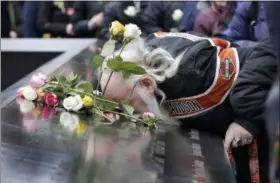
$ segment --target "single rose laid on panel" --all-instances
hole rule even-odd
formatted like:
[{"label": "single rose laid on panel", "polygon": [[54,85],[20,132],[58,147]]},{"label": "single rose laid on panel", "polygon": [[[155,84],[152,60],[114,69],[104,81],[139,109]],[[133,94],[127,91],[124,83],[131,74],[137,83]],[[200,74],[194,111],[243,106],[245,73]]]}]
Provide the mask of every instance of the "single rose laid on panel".
[{"label": "single rose laid on panel", "polygon": [[45,94],[44,98],[45,102],[48,106],[54,106],[58,105],[58,98],[54,93],[48,92],[50,93]]},{"label": "single rose laid on panel", "polygon": [[63,107],[68,110],[78,111],[79,110],[83,107],[83,102],[80,96],[78,95],[74,96],[72,96],[68,97],[63,100]]},{"label": "single rose laid on panel", "polygon": [[46,106],[44,106],[41,113],[41,118],[44,120],[48,120],[52,119],[52,118],[54,115],[56,111],[55,108]]},{"label": "single rose laid on panel", "polygon": [[130,23],[130,24],[125,25],[124,37],[129,38],[131,39],[136,38],[140,36],[142,32],[141,31],[137,25],[133,24]]},{"label": "single rose laid on panel", "polygon": [[125,14],[130,17],[134,17],[137,13],[136,8],[133,6],[128,6],[124,11]]},{"label": "single rose laid on panel", "polygon": [[25,86],[22,92],[22,96],[23,95],[25,99],[30,100],[35,100],[37,97],[37,93],[36,92],[32,87],[28,86],[26,88]]}]

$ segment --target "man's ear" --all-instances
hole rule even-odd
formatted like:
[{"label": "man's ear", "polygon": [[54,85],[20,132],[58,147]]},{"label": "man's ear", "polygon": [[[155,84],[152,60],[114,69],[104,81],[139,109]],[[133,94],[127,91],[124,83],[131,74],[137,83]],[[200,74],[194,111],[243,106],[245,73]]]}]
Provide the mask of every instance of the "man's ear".
[{"label": "man's ear", "polygon": [[141,88],[145,89],[149,94],[153,95],[156,89],[157,85],[155,81],[151,76],[145,75],[141,77],[140,82]]}]

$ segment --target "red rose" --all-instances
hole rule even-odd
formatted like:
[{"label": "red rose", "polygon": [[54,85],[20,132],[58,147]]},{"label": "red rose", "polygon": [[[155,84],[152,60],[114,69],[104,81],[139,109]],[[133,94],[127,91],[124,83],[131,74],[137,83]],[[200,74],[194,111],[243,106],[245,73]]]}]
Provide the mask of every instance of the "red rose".
[{"label": "red rose", "polygon": [[53,93],[49,93],[45,94],[44,98],[45,102],[48,106],[56,106],[58,104],[58,100],[57,96]]},{"label": "red rose", "polygon": [[55,108],[47,107],[49,106],[44,106],[41,114],[42,119],[46,120],[50,120],[54,115],[56,111],[55,112]]}]

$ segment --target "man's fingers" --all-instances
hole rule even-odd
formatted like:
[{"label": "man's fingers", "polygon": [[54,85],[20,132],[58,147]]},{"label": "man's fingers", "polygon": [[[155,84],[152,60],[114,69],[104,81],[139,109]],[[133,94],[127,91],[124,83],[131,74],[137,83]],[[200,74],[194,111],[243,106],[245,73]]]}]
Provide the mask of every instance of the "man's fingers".
[{"label": "man's fingers", "polygon": [[234,138],[234,134],[231,132],[229,133],[227,133],[225,139],[224,146],[225,150],[228,150],[229,149],[232,142]]}]

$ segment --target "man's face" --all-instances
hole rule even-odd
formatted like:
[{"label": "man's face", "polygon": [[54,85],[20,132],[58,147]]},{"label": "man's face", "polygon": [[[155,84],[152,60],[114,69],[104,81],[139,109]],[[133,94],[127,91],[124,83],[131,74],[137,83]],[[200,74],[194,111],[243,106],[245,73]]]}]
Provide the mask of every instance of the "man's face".
[{"label": "man's face", "polygon": [[[147,106],[145,103],[142,99],[139,92],[143,92],[141,93],[145,95],[146,93],[148,96],[148,89],[141,85],[134,88],[134,86],[132,85],[127,84],[120,73],[113,73],[109,82],[108,83],[104,96],[106,96],[118,102],[128,102],[136,111],[141,113],[149,111],[148,110]],[[102,78],[101,79],[101,88],[103,92],[106,84],[109,78],[109,74],[103,74]]]}]

